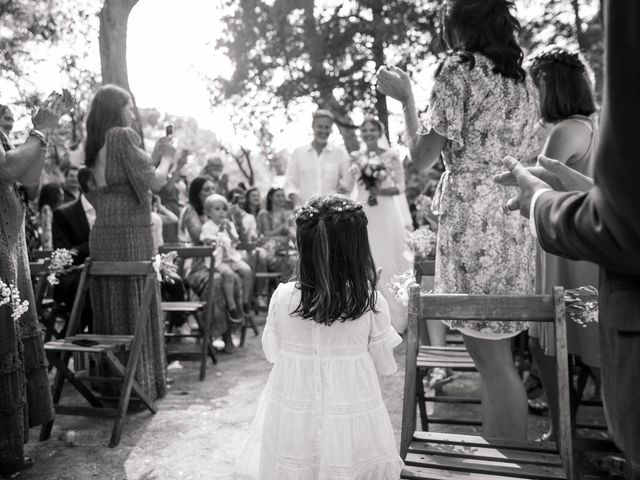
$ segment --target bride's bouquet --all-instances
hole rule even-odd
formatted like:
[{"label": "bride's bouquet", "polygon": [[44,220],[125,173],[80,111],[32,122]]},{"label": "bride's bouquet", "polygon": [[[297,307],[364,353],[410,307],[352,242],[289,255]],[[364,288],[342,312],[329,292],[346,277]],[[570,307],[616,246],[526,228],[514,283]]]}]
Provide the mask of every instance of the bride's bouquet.
[{"label": "bride's bouquet", "polygon": [[364,185],[369,192],[368,205],[373,206],[378,204],[377,198],[374,190],[378,188],[382,182],[391,175],[391,173],[384,162],[372,151],[369,155],[362,160],[359,166],[359,182]]}]

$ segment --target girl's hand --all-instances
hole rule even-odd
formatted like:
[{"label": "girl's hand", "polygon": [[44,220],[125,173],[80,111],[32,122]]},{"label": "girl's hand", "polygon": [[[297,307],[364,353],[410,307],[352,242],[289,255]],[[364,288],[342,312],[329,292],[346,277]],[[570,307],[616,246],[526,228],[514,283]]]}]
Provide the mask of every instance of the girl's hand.
[{"label": "girl's hand", "polygon": [[387,96],[399,101],[404,105],[412,102],[413,96],[410,77],[402,70],[394,66],[388,68],[383,66],[379,68],[376,75],[377,81],[377,90]]},{"label": "girl's hand", "polygon": [[69,112],[73,104],[72,96],[68,90],[63,89],[63,93],[52,92],[43,103],[38,110],[32,117],[32,121],[34,128],[48,132],[57,128],[60,117]]},{"label": "girl's hand", "polygon": [[152,158],[153,162],[157,165],[163,158],[168,158],[173,159],[176,154],[176,149],[173,143],[174,138],[171,134],[170,136],[161,137],[157,142],[155,146],[152,154]]}]

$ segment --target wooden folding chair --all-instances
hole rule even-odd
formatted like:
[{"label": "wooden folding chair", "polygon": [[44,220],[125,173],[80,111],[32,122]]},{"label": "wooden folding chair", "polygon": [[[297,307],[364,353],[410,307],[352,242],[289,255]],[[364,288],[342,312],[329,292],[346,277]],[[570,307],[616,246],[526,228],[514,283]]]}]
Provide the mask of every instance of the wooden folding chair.
[{"label": "wooden folding chair", "polygon": [[[111,417],[115,419],[109,446],[114,447],[119,443],[132,391],[151,413],[156,413],[157,409],[154,403],[134,379],[136,368],[140,355],[153,298],[158,286],[151,262],[114,262],[92,261],[88,257],[82,272],[65,339],[46,342],[45,348],[57,369],[53,387],[53,398],[56,414],[63,414]],[[112,335],[76,334],[88,289],[88,280],[90,276],[128,276],[145,278],[143,294],[136,317],[134,335]],[[91,376],[90,372],[79,371],[73,372],[67,367],[72,353],[90,354],[96,358],[96,364],[107,364],[117,376],[114,377]],[[107,408],[104,403],[106,399],[95,394],[86,386],[85,382],[121,384],[120,394],[116,408]],[[91,407],[59,405],[65,380],[72,384],[76,389],[89,403]],[[44,424],[41,430],[40,440],[45,440],[49,438],[54,421]],[[125,366],[115,354],[121,351],[128,351],[128,358]]]},{"label": "wooden folding chair", "polygon": [[165,333],[165,339],[180,338],[201,338],[201,345],[195,345],[195,349],[191,346],[172,343],[167,343],[167,358],[192,358],[195,354],[200,360],[200,373],[199,378],[202,382],[206,377],[207,355],[211,358],[213,364],[217,363],[215,352],[210,339],[209,329],[214,313],[214,293],[215,289],[214,280],[214,261],[213,256],[214,246],[198,246],[164,245],[159,248],[160,253],[176,252],[179,258],[184,260],[196,258],[211,258],[207,288],[203,299],[196,301],[181,301],[161,302],[162,313],[184,313],[193,315],[198,325],[199,331],[188,334]]},{"label": "wooden folding chair", "polygon": [[[555,287],[553,295],[525,296],[466,295],[442,295],[420,294],[419,285],[413,285],[410,290],[407,347],[401,439],[401,454],[406,466],[401,475],[402,479],[474,479],[495,480],[507,478],[512,479],[578,479],[572,444],[573,425],[571,419],[569,393],[569,372],[563,288]],[[560,419],[558,443],[502,440],[477,436],[415,431],[416,415],[417,364],[419,360],[419,325],[427,320],[459,319],[477,321],[481,320],[498,321],[554,322],[556,331],[556,345],[558,372],[557,378],[559,395]]]}]

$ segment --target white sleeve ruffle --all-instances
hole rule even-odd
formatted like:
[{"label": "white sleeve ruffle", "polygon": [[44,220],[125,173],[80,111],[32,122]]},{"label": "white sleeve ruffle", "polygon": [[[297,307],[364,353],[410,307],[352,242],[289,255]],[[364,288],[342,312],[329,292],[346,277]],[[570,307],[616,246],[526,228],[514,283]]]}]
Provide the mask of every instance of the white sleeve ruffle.
[{"label": "white sleeve ruffle", "polygon": [[383,296],[378,291],[378,300],[376,306],[377,313],[372,313],[372,319],[371,330],[368,349],[377,371],[381,375],[391,375],[397,371],[397,365],[393,353],[393,349],[402,342],[402,339],[392,326],[390,320],[390,315],[388,305]]},{"label": "white sleeve ruffle", "polygon": [[281,287],[278,287],[274,292],[270,300],[267,318],[262,337],[262,345],[265,356],[268,361],[274,364],[279,355],[281,341],[277,330],[276,319],[276,307],[278,300],[278,293]]}]

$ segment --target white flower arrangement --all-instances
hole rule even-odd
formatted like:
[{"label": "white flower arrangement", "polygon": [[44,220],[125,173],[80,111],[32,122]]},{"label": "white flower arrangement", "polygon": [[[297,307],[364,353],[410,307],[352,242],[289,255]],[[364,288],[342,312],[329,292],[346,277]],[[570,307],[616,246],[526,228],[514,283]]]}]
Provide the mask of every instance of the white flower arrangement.
[{"label": "white flower arrangement", "polygon": [[429,226],[425,225],[420,227],[416,230],[407,232],[405,240],[410,252],[409,251],[409,256],[405,255],[408,259],[412,254],[418,257],[425,258],[435,251],[436,239],[437,238],[436,233],[431,230]]},{"label": "white flower arrangement", "polygon": [[155,255],[152,260],[152,264],[156,274],[158,282],[171,284],[175,283],[175,280],[180,278],[178,274],[178,268],[176,261],[178,255],[176,251],[171,251],[169,252]]},{"label": "white flower arrangement", "polygon": [[73,257],[76,253],[71,250],[61,248],[53,251],[48,266],[48,271],[47,280],[49,284],[53,286],[59,284],[59,275],[65,274],[76,268],[70,268],[73,264]]},{"label": "white flower arrangement", "polygon": [[409,294],[409,287],[416,282],[414,269],[408,269],[407,271],[394,275],[390,280],[387,286],[398,302],[404,306],[408,306]]},{"label": "white flower arrangement", "polygon": [[29,307],[29,303],[27,300],[21,301],[19,291],[16,286],[12,284],[8,285],[0,279],[0,307],[6,304],[12,309],[11,315],[14,320],[18,320],[24,313],[26,313]]},{"label": "white flower arrangement", "polygon": [[565,304],[565,310],[567,319],[571,320],[583,327],[587,327],[588,323],[597,323],[599,314],[598,301],[598,290],[592,286],[584,286],[573,289],[566,289],[564,294]]}]

